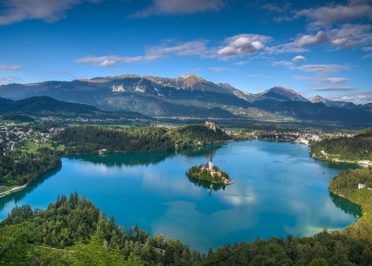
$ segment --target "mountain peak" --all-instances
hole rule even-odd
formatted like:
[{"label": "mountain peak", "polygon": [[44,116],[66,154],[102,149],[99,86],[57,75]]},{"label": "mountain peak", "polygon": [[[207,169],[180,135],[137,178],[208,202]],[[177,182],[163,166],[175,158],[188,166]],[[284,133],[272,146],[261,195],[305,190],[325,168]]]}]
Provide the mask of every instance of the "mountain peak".
[{"label": "mountain peak", "polygon": [[310,98],[310,101],[313,103],[324,103],[330,100],[326,98],[319,95],[317,95],[315,96]]},{"label": "mountain peak", "polygon": [[183,75],[177,78],[179,80],[183,80],[192,82],[196,83],[197,82],[203,82],[207,81],[203,78],[199,76],[192,74],[186,74],[184,75]]},{"label": "mountain peak", "polygon": [[268,89],[261,94],[260,93],[260,97],[271,98],[278,100],[285,101],[295,101],[308,102],[308,100],[299,93],[291,89],[289,89],[279,86]]}]

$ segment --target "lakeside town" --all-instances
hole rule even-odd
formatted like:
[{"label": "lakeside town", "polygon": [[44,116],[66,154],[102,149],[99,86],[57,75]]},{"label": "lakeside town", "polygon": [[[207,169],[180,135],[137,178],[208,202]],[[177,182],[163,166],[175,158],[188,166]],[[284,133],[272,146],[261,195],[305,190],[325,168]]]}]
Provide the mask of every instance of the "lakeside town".
[{"label": "lakeside town", "polygon": [[64,129],[62,128],[53,127],[44,129],[37,129],[30,125],[0,125],[0,145],[1,153],[4,155],[20,147],[27,141],[30,140],[36,145],[45,144],[51,141],[54,136]]}]

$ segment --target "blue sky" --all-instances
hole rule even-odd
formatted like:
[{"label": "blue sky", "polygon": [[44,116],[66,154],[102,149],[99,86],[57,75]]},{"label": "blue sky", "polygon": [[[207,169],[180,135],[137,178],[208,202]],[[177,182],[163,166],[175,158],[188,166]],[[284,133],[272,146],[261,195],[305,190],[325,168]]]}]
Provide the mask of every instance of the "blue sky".
[{"label": "blue sky", "polygon": [[194,73],[214,82],[227,82],[243,91],[256,93],[274,86],[282,86],[294,89],[309,97],[317,94],[334,99],[362,102],[372,102],[372,2],[363,0],[343,1],[253,1],[223,0],[84,0],[1,0],[0,5],[0,84],[37,82],[48,80],[68,80],[101,76],[110,76],[128,73],[132,74],[176,77],[188,73]]}]

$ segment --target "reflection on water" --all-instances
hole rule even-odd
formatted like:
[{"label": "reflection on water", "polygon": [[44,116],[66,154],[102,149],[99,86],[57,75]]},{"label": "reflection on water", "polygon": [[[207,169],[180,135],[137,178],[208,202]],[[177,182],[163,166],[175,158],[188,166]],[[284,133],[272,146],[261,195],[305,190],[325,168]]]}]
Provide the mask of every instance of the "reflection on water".
[{"label": "reflection on water", "polygon": [[[90,155],[62,159],[62,169],[46,176],[34,185],[0,200],[0,219],[4,218],[16,204],[29,204],[35,208],[45,208],[60,195],[66,195],[76,192],[89,199],[108,216],[114,216],[116,221],[123,226],[131,226],[136,224],[154,234],[164,234],[183,241],[192,247],[202,250],[240,241],[251,241],[257,238],[282,237],[288,235],[311,235],[325,229],[341,229],[355,220],[355,212],[340,201],[329,195],[327,184],[332,177],[338,174],[342,167],[316,161],[309,157],[309,147],[295,144],[258,141],[228,143],[220,147],[208,147],[174,153],[142,153],[108,154],[104,156]],[[201,183],[190,182],[185,173],[191,167],[204,161],[211,153],[215,154],[213,160],[234,178],[234,183],[224,188],[208,187]]]},{"label": "reflection on water", "polygon": [[96,154],[83,155],[70,157],[68,158],[74,159],[81,160],[98,164],[103,164],[109,167],[134,166],[146,166],[159,163],[163,161],[167,158],[179,155],[183,155],[189,157],[193,157],[206,156],[212,153],[223,145],[208,145],[208,146],[192,148],[176,152],[171,152],[167,151],[161,152],[148,152],[126,153],[115,153],[107,154],[100,156]]},{"label": "reflection on water", "polygon": [[[8,202],[12,201],[16,203],[22,199],[28,194],[32,192],[34,190],[39,186],[43,184],[47,179],[53,176],[60,171],[62,167],[57,167],[57,168],[45,174],[36,180],[35,180],[29,185],[23,189],[16,192],[8,195],[2,198],[0,198],[0,210],[2,210],[5,208],[5,204]],[[2,217],[0,216],[0,218],[4,218]]]},{"label": "reflection on water", "polygon": [[225,189],[226,185],[222,184],[208,182],[201,180],[189,177],[188,176],[189,181],[195,185],[199,187],[201,187],[209,190],[209,194],[211,194],[212,191],[217,191],[222,189],[223,190]]},{"label": "reflection on water", "polygon": [[362,210],[360,206],[348,200],[330,192],[329,194],[333,202],[338,208],[342,209],[345,213],[350,214],[356,217],[360,217],[362,214]]}]

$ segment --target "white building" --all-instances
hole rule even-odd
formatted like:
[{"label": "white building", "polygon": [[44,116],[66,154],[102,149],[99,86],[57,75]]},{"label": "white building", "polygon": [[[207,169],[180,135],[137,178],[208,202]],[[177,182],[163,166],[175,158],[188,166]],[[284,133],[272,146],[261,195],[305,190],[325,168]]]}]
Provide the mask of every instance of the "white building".
[{"label": "white building", "polygon": [[365,188],[365,184],[359,183],[358,184],[358,189],[364,189]]}]

